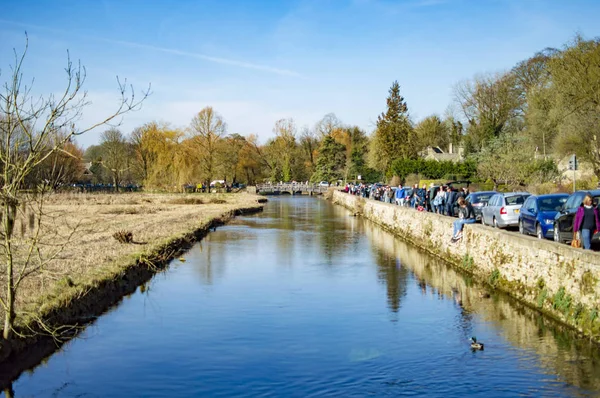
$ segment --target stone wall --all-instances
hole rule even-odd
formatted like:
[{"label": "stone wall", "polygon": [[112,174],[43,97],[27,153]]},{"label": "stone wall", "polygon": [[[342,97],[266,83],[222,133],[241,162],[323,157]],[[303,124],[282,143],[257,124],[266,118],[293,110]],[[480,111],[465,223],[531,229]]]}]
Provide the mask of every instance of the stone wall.
[{"label": "stone wall", "polygon": [[595,340],[600,342],[600,289],[598,282],[600,275],[600,253],[575,249],[569,246],[480,225],[465,225],[462,242],[451,243],[453,218],[430,213],[418,212],[412,209],[370,200],[335,191],[332,199],[334,203],[344,206],[359,216],[365,217],[413,244],[422,248],[463,270],[470,273],[478,279],[571,326]]}]

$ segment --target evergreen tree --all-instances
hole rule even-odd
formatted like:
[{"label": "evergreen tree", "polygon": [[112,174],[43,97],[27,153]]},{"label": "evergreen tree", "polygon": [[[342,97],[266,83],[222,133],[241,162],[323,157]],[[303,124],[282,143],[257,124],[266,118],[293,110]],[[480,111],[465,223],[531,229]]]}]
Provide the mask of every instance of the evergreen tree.
[{"label": "evergreen tree", "polygon": [[331,182],[342,178],[346,159],[345,150],[345,146],[335,141],[335,140],[330,134],[323,139],[320,147],[319,154],[316,165],[316,170],[312,178],[313,181],[326,181]]},{"label": "evergreen tree", "polygon": [[390,88],[387,100],[387,111],[383,113],[378,117],[377,126],[374,137],[371,143],[370,160],[371,166],[382,172],[387,173],[390,169],[391,164],[395,159],[402,158],[415,158],[417,155],[417,148],[418,143],[414,133],[413,127],[409,118],[407,105],[404,99],[400,94],[400,86],[396,80]]}]

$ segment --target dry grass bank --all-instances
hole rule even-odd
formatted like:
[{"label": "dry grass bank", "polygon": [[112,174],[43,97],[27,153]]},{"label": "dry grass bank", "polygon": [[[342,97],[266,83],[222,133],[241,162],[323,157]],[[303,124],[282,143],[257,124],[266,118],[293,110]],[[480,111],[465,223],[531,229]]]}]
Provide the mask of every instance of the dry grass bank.
[{"label": "dry grass bank", "polygon": [[[69,243],[61,250],[59,255],[46,265],[42,271],[28,277],[19,290],[17,298],[17,312],[21,315],[19,324],[30,321],[32,316],[50,313],[103,284],[103,281],[116,279],[141,258],[150,258],[157,250],[175,239],[189,236],[191,232],[207,227],[212,220],[226,217],[236,210],[258,208],[258,196],[246,194],[154,194],[132,193],[128,194],[58,194],[48,197],[43,220],[44,241],[42,247],[47,255],[55,251],[68,239]],[[132,232],[134,244],[120,244],[112,235],[121,230]],[[5,289],[3,274],[0,278],[0,289]]]}]

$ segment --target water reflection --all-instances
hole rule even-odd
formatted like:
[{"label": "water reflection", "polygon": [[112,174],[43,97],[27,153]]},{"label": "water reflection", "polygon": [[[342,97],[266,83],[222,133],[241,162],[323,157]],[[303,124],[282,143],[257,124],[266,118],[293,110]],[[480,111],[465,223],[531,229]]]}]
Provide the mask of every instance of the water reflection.
[{"label": "water reflection", "polygon": [[[583,396],[600,391],[597,348],[505,297],[493,294],[464,276],[372,224],[322,200],[303,198],[273,198],[263,214],[237,218],[229,225],[217,229],[183,256],[185,261],[174,261],[169,271],[158,276],[109,313],[98,319],[95,326],[48,359],[47,363],[20,377],[13,385],[18,396],[81,396],[85,395],[110,396],[386,396],[409,395],[454,397],[471,396]],[[472,353],[467,338],[475,335],[486,344],[486,351]],[[2,395],[15,395],[10,387]]]},{"label": "water reflection", "polygon": [[392,312],[398,312],[401,305],[401,301],[406,295],[410,272],[403,265],[399,258],[393,253],[388,253],[384,250],[380,249],[374,244],[374,255],[377,266],[378,276],[379,280],[386,285],[388,306]]},{"label": "water reflection", "polygon": [[[388,264],[394,259],[415,274],[417,284],[422,294],[427,294],[428,286],[431,293],[436,293],[453,300],[460,309],[459,317],[456,321],[466,339],[473,334],[472,322],[474,313],[493,325],[505,339],[515,346],[537,354],[541,363],[549,372],[558,374],[568,383],[585,389],[600,390],[600,357],[597,345],[583,339],[579,339],[573,331],[545,318],[535,311],[502,295],[496,294],[489,295],[487,288],[475,285],[470,277],[460,273],[418,249],[407,244],[369,221],[362,221],[362,228],[374,246],[386,254]],[[390,289],[388,280],[388,296],[391,303],[394,289]],[[391,282],[395,287],[396,281],[392,278]]]}]

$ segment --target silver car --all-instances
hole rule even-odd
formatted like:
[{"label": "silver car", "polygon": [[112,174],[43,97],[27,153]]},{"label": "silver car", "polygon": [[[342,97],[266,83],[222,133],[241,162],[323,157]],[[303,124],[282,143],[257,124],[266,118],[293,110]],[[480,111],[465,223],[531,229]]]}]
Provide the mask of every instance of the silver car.
[{"label": "silver car", "polygon": [[518,226],[520,209],[525,201],[531,194],[527,192],[514,192],[512,193],[499,193],[491,197],[487,205],[482,210],[482,223],[485,225],[490,225],[499,228],[514,227]]}]

